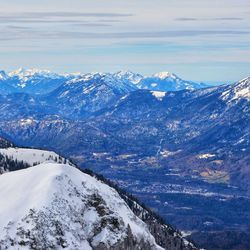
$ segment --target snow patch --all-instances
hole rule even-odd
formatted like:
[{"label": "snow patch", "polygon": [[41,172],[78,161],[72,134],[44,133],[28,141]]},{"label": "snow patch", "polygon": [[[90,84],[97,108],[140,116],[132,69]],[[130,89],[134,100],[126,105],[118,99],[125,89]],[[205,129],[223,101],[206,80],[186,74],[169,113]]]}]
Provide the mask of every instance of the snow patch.
[{"label": "snow patch", "polygon": [[157,73],[153,76],[156,77],[157,77],[161,79],[165,79],[170,77],[171,78],[175,78],[175,77],[172,73],[168,72],[160,72],[158,73]]},{"label": "snow patch", "polygon": [[159,101],[163,101],[161,100],[165,97],[166,93],[167,92],[155,91],[150,91],[152,95],[158,99]]},{"label": "snow patch", "polygon": [[196,157],[199,159],[206,159],[211,158],[217,156],[214,154],[206,153],[208,154],[201,154]]}]

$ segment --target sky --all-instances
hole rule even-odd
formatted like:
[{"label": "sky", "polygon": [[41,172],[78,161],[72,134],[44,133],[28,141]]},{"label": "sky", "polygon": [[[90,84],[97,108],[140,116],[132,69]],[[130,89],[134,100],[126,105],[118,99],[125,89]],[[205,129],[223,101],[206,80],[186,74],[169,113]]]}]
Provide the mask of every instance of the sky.
[{"label": "sky", "polygon": [[114,72],[120,70],[129,70],[147,75],[163,71],[173,72],[184,79],[198,81],[217,83],[234,82],[250,75],[250,0],[122,0],[44,0],[40,1],[28,0],[0,0],[0,68],[7,72],[22,67],[48,69],[59,73],[66,72]]}]

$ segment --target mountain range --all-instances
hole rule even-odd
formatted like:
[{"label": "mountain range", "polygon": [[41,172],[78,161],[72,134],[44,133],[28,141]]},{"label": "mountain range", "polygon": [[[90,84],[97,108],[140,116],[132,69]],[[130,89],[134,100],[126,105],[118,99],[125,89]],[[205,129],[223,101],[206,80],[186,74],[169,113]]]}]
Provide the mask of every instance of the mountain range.
[{"label": "mountain range", "polygon": [[80,73],[64,74],[60,74],[54,73],[48,70],[30,69],[25,69],[21,68],[14,71],[7,73],[4,70],[0,71],[0,81],[2,90],[2,94],[6,94],[15,92],[23,92],[33,94],[43,94],[48,93],[60,86],[63,83],[81,78],[81,81],[93,80],[99,76],[105,77],[109,82],[113,81],[113,83],[117,82],[123,82],[126,86],[133,84],[139,88],[164,91],[203,88],[209,86],[203,83],[197,83],[190,81],[183,80],[174,74],[167,72],[161,72],[149,77],[140,75],[140,74],[129,71],[121,71],[114,73],[90,73],[84,74]]},{"label": "mountain range", "polygon": [[[243,240],[250,238],[248,233],[250,220],[249,216],[250,174],[249,167],[250,143],[250,77],[233,84],[213,87],[182,80],[174,74],[163,72],[148,78],[131,72],[118,72],[114,74],[108,73],[99,73],[67,75],[57,86],[40,93],[36,89],[27,91],[7,82],[11,74],[1,73],[0,88],[6,84],[16,89],[7,93],[2,90],[0,98],[0,113],[2,118],[0,124],[0,135],[19,145],[29,146],[54,150],[81,166],[102,174],[138,197],[144,202],[183,231],[188,232],[199,244],[207,249],[224,249],[219,238],[233,249],[235,243],[241,249],[248,249],[249,245]],[[215,238],[213,245],[209,239]],[[34,86],[42,84],[35,81]],[[215,207],[208,211],[208,206]]]}]

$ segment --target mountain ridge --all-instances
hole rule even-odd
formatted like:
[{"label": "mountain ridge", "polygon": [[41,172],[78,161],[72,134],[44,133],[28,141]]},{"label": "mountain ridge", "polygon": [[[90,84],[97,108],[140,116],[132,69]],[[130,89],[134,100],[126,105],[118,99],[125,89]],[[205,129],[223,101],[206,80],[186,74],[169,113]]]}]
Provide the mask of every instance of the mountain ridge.
[{"label": "mountain ridge", "polygon": [[16,91],[21,92],[25,92],[31,94],[39,94],[37,95],[45,94],[56,89],[66,82],[76,79],[81,78],[93,77],[97,75],[101,75],[114,80],[118,82],[122,82],[124,84],[132,84],[138,87],[138,88],[142,88],[159,91],[163,91],[189,89],[204,88],[210,86],[202,83],[196,83],[191,81],[187,81],[183,80],[176,75],[168,72],[163,72],[157,73],[151,76],[143,76],[137,73],[134,73],[130,71],[120,71],[113,73],[90,73],[82,74],[84,73],[61,74],[54,73],[48,70],[32,69],[25,69],[21,68],[5,74],[4,70],[0,72],[0,82],[5,85],[10,87],[4,91],[7,93],[12,93]]},{"label": "mountain ridge", "polygon": [[176,230],[160,221],[155,215],[145,208],[140,206],[133,197],[115,188],[102,178],[78,169],[67,160],[52,152],[25,148],[9,147],[0,150],[0,156],[5,155],[15,160],[14,164],[21,166],[21,162],[27,162],[32,165],[23,165],[21,169],[16,168],[9,172],[0,173],[0,191],[1,195],[9,198],[2,203],[0,210],[1,214],[0,223],[0,248],[17,249],[71,249],[80,248],[97,250],[104,249],[138,249],[155,250],[166,249],[177,250],[181,249],[192,250],[198,249],[189,242]]}]

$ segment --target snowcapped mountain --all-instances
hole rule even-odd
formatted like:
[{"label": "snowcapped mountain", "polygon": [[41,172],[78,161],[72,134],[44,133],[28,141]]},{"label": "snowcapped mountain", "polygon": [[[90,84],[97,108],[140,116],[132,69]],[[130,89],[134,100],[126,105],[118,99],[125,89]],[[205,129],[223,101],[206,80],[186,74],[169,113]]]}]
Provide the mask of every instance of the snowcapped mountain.
[{"label": "snowcapped mountain", "polygon": [[[98,179],[80,171],[67,160],[52,152],[33,149],[8,147],[0,149],[0,163],[2,167],[4,157],[6,163],[10,163],[12,167],[9,171],[0,172],[0,195],[7,198],[2,200],[0,208],[0,249],[82,249],[86,250],[115,249],[121,250],[126,249],[134,249],[157,250],[164,249],[177,250],[181,249],[188,250],[195,250],[194,245],[185,240],[182,235],[169,226],[161,223],[151,212],[135,202],[131,197],[127,197],[125,193],[118,192],[113,188]],[[13,161],[6,161],[7,157]]]},{"label": "snowcapped mountain", "polygon": [[8,75],[4,72],[6,71],[0,70],[0,81],[6,80],[8,77]]},{"label": "snowcapped mountain", "polygon": [[[186,159],[190,157],[197,162],[195,170],[199,172],[200,163],[195,157],[207,151],[212,155],[216,155],[220,164],[216,165],[218,169],[223,168],[231,176],[230,182],[234,185],[239,185],[245,188],[249,187],[248,177],[241,180],[241,173],[246,172],[249,137],[249,78],[234,84],[196,90],[188,90],[169,92],[152,91],[141,89],[130,92],[126,87],[117,90],[112,81],[108,83],[105,77],[98,75],[94,77],[90,74],[79,81],[70,81],[60,88],[49,98],[44,101],[52,100],[59,109],[60,116],[44,116],[40,118],[32,118],[33,107],[27,107],[27,118],[16,119],[16,115],[11,117],[6,121],[0,122],[0,128],[9,137],[22,145],[52,148],[69,156],[74,156],[77,160],[83,159],[83,155],[96,163],[95,152],[107,152],[112,155],[121,154],[131,154],[156,157],[157,152],[171,151],[180,151],[182,155],[179,159],[174,158],[172,164],[177,161],[183,161],[180,165],[186,166],[185,170],[189,169]],[[105,164],[110,165],[108,157]],[[243,167],[236,168],[237,164]],[[8,109],[3,109],[6,114]],[[230,157],[226,154],[230,151]],[[214,163],[208,163],[212,167]],[[87,116],[91,114],[91,119]],[[221,157],[225,158],[222,162]],[[193,164],[190,168],[194,168]]]},{"label": "snowcapped mountain", "polygon": [[113,103],[122,96],[137,89],[132,83],[123,79],[117,80],[118,79],[111,74],[97,73],[93,73],[91,74],[87,74],[75,79],[68,81],[55,90],[45,97],[45,98],[50,104],[59,108],[61,114],[63,114],[68,117],[83,117],[88,116],[105,108],[108,106],[112,106]]},{"label": "snowcapped mountain", "polygon": [[21,68],[6,74],[4,71],[0,71],[0,94],[4,95],[17,92],[39,95],[47,94],[51,92],[69,81],[75,82],[88,81],[102,77],[105,78],[107,83],[118,89],[121,83],[120,90],[124,89],[131,91],[136,90],[131,85],[137,86],[139,88],[147,89],[157,91],[176,91],[184,89],[197,89],[207,87],[207,85],[183,80],[174,74],[166,72],[162,72],[149,77],[145,77],[137,73],[134,73],[130,71],[121,71],[114,73],[95,73],[83,74],[79,73],[67,74],[58,74],[47,70],[31,69],[25,69]]},{"label": "snowcapped mountain", "polygon": [[[97,73],[82,75],[66,81],[50,93],[42,96],[22,93],[14,93],[0,97],[0,113],[2,118],[0,122],[0,135],[10,138],[16,143],[27,146],[32,146],[52,149],[74,159],[78,163],[105,174],[110,178],[116,178],[116,182],[123,184],[132,180],[133,185],[132,189],[136,194],[140,192],[141,196],[148,202],[147,197],[153,197],[150,205],[162,212],[165,207],[172,209],[166,204],[161,192],[166,184],[166,167],[178,171],[171,173],[171,178],[184,175],[191,178],[190,183],[204,182],[213,184],[219,182],[223,185],[234,186],[244,196],[250,193],[249,151],[250,131],[249,77],[235,84],[201,89],[186,89],[179,91],[167,91],[144,89],[138,84],[143,81],[129,73],[119,72],[116,77],[112,74]],[[0,165],[9,166],[14,170],[29,167],[28,163],[22,160],[15,167],[15,157],[0,153]],[[208,220],[204,212],[199,219],[199,229],[204,230],[205,234],[209,232],[209,228],[201,225]],[[174,77],[171,73],[162,73],[154,76],[162,81]],[[173,223],[179,226],[192,212],[187,210],[181,219],[174,219]],[[142,182],[141,177],[146,179],[152,168],[155,174],[145,188],[146,182]],[[218,223],[223,218],[214,214],[213,223],[222,229],[226,229]],[[164,214],[165,218],[177,216],[179,210],[172,210]],[[189,221],[191,229],[196,229],[196,222]],[[174,192],[180,192],[176,188],[175,183],[170,189]],[[178,188],[182,185],[182,181],[177,183]],[[247,222],[240,222],[243,227]],[[232,225],[235,217],[231,218]],[[130,175],[134,178],[128,180]],[[143,218],[133,210],[136,215]],[[158,187],[160,191],[156,195]]]},{"label": "snowcapped mountain", "polygon": [[160,91],[164,92],[169,91],[176,91],[183,90],[188,89],[186,90],[191,90],[209,87],[210,86],[203,83],[198,83],[181,79],[181,78],[174,74],[169,72],[160,72],[155,74],[151,76],[143,76],[139,74],[131,72],[132,71],[120,71],[112,75],[117,79],[130,82],[137,86],[140,89],[146,89],[156,91]]},{"label": "snowcapped mountain", "polygon": [[113,74],[114,77],[118,79],[118,80],[127,81],[136,85],[141,81],[142,81],[144,77],[142,75],[135,73],[134,73],[130,71],[118,71],[118,72]]},{"label": "snowcapped mountain", "polygon": [[125,249],[131,247],[134,249],[164,249],[157,245],[154,238],[150,233],[146,224],[136,217],[123,200],[121,199],[116,191],[106,185],[70,166],[50,163],[46,163],[24,170],[5,174],[0,177],[0,187],[1,197],[8,197],[8,199],[1,203],[0,212],[1,216],[0,223],[0,239],[1,247],[12,249],[46,249],[50,248],[57,249],[110,249],[113,247],[120,247],[116,249]]},{"label": "snowcapped mountain", "polygon": [[11,72],[7,74],[3,71],[0,72],[0,83],[5,83],[12,87],[12,88],[8,93],[18,92],[22,92],[34,94],[44,94],[49,92],[53,90],[58,87],[65,82],[73,78],[77,78],[79,75],[69,74],[62,74],[62,75],[51,72],[47,70],[29,69],[25,69],[21,68]]},{"label": "snowcapped mountain", "polygon": [[227,87],[223,93],[221,94],[221,98],[226,101],[229,102],[236,101],[240,101],[241,99],[250,100],[250,77],[248,77],[231,86],[229,87],[228,85]]},{"label": "snowcapped mountain", "polygon": [[177,91],[186,89],[191,90],[203,88],[208,87],[208,85],[201,83],[196,83],[191,81],[187,81],[182,79],[176,75],[169,72],[161,72],[152,76],[146,77],[142,79],[137,83],[139,88],[157,91]]},{"label": "snowcapped mountain", "polygon": [[8,84],[9,77],[4,71],[0,71],[0,93],[1,95],[5,95],[10,93],[15,92],[15,88]]}]

